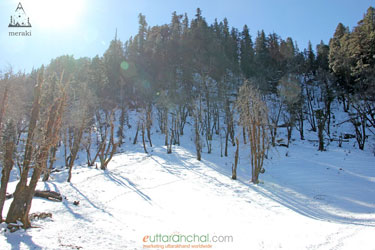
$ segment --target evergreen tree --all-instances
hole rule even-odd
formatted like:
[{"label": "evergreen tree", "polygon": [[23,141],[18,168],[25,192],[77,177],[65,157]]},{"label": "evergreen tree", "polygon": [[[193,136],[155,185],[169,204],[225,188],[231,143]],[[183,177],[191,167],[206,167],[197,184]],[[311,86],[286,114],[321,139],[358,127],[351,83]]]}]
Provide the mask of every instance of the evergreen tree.
[{"label": "evergreen tree", "polygon": [[123,46],[121,41],[117,39],[117,33],[114,38],[111,42],[108,49],[105,52],[103,56],[103,62],[105,66],[107,78],[108,78],[108,84],[106,90],[111,95],[111,99],[116,101],[118,103],[124,103],[125,98],[124,93],[123,70],[121,66],[125,60]]},{"label": "evergreen tree", "polygon": [[240,64],[242,72],[245,78],[249,79],[255,75],[254,54],[253,42],[249,33],[249,30],[247,25],[245,25],[241,34],[240,51]]},{"label": "evergreen tree", "polygon": [[347,27],[346,27],[341,23],[339,23],[333,36],[329,44],[329,67],[333,72],[337,80],[337,88],[344,105],[344,110],[348,110],[348,98],[346,93],[349,93],[353,91],[353,80],[350,71],[350,67],[351,63],[349,58],[348,49],[348,44],[350,33]]},{"label": "evergreen tree", "polygon": [[254,57],[257,82],[258,85],[259,83],[259,89],[262,91],[270,91],[272,87],[271,86],[270,87],[268,82],[269,78],[268,77],[270,72],[270,68],[267,66],[270,65],[270,54],[267,46],[268,42],[268,40],[263,30],[259,32],[255,41],[255,57]]}]

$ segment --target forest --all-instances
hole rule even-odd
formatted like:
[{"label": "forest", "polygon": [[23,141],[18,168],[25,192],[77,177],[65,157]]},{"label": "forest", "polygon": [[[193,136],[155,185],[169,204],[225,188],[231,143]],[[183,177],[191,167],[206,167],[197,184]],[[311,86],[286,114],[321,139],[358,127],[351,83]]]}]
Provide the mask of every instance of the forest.
[{"label": "forest", "polygon": [[[227,19],[208,24],[198,8],[193,20],[189,20],[187,14],[181,15],[173,12],[170,24],[150,27],[144,15],[139,14],[139,33],[125,41],[119,40],[116,33],[104,55],[91,58],[75,58],[71,55],[65,55],[52,59],[50,63],[33,70],[29,73],[13,72],[11,68],[3,69],[0,75],[0,132],[1,158],[0,221],[26,228],[31,227],[29,214],[38,181],[48,181],[56,166],[56,155],[60,153],[63,157],[68,174],[67,183],[74,177],[72,171],[79,153],[86,155],[87,166],[106,170],[113,157],[124,144],[140,142],[146,155],[153,146],[153,128],[164,136],[165,154],[174,154],[174,145],[180,145],[188,123],[194,130],[192,141],[198,161],[202,159],[202,152],[210,153],[214,150],[213,143],[220,141],[221,156],[233,158],[232,179],[237,179],[238,149],[240,144],[248,144],[251,166],[251,182],[257,184],[260,175],[266,171],[263,164],[271,147],[289,147],[293,133],[297,133],[300,140],[305,140],[305,130],[316,133],[317,151],[325,151],[328,143],[335,141],[339,143],[348,138],[355,138],[357,148],[363,150],[369,146],[369,135],[373,137],[375,130],[375,9],[370,7],[355,27],[350,29],[339,22],[328,44],[321,43],[314,46],[310,43],[303,51],[291,37],[283,38],[275,33],[267,34],[262,30],[253,38],[247,25],[241,30],[230,26]],[[349,118],[342,123],[350,124],[355,134],[339,134],[332,132],[332,121],[336,118],[331,108],[335,102],[340,104],[341,110],[347,113]],[[2,213],[7,197],[7,187],[12,170],[16,171],[19,178],[7,216]],[[281,127],[287,130],[286,138],[280,139],[277,134]],[[131,128],[136,128],[136,133],[131,135],[125,133]],[[229,154],[229,147],[237,149],[234,155]],[[135,122],[129,117],[135,113]]]}]

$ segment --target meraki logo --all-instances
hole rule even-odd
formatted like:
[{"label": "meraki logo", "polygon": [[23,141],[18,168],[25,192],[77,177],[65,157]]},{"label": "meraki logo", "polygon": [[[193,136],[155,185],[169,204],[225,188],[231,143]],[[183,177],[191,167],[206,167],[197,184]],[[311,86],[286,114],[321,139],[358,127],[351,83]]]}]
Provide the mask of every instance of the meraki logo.
[{"label": "meraki logo", "polygon": [[[8,26],[8,27],[12,29],[12,31],[9,31],[9,36],[31,36],[31,30],[29,29],[21,30],[23,31],[18,30],[20,28],[30,28],[32,27],[30,21],[30,20],[22,6],[23,5],[19,2],[14,14],[10,16],[10,22]],[[16,28],[18,29],[14,29],[12,28]]]}]

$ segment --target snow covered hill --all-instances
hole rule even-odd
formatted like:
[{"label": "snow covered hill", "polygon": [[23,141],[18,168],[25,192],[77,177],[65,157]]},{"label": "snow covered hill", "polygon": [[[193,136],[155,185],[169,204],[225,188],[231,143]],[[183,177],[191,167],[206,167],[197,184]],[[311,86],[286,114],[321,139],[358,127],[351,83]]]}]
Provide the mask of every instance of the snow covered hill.
[{"label": "snow covered hill", "polygon": [[[38,188],[60,192],[66,198],[61,202],[53,202],[38,198],[34,199],[31,212],[52,212],[52,219],[32,221],[35,228],[9,233],[2,224],[0,236],[0,249],[169,249],[183,246],[229,250],[268,249],[375,249],[373,238],[375,230],[375,172],[374,157],[370,151],[361,151],[351,147],[350,143],[344,143],[342,149],[332,145],[327,152],[318,152],[317,147],[308,141],[295,141],[290,148],[278,147],[271,152],[265,167],[267,172],[260,176],[261,181],[259,185],[250,184],[250,168],[248,144],[241,146],[240,153],[239,180],[232,180],[230,176],[233,159],[233,152],[227,157],[220,157],[219,143],[215,143],[212,154],[203,154],[201,163],[196,160],[193,145],[188,135],[183,136],[181,146],[174,146],[172,154],[166,154],[166,149],[163,145],[163,138],[155,132],[153,136],[154,147],[149,149],[149,156],[144,153],[141,145],[133,145],[128,141],[110,163],[108,170],[104,171],[83,165],[74,168],[72,183],[66,183],[67,171],[61,166],[62,171],[54,173],[50,182],[40,182]],[[193,236],[194,242],[173,241],[167,239],[170,235]],[[16,185],[16,181],[10,183],[9,193]],[[159,238],[167,241],[153,242]],[[6,210],[11,200],[5,203]],[[74,201],[79,201],[79,205],[73,205]]]}]

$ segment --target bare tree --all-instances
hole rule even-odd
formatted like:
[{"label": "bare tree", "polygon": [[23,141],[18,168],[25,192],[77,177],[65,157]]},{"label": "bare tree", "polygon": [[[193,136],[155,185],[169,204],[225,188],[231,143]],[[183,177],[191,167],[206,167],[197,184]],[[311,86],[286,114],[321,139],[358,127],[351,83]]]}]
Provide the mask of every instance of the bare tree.
[{"label": "bare tree", "polygon": [[94,166],[97,156],[96,154],[96,158],[92,159],[91,156],[92,138],[93,132],[94,130],[94,126],[90,125],[84,132],[84,135],[82,140],[82,144],[86,152],[87,165],[90,166]]},{"label": "bare tree", "polygon": [[197,102],[196,100],[193,104],[193,109],[194,129],[194,143],[196,147],[197,159],[199,161],[201,161],[201,154],[202,150],[201,137],[200,135],[202,127],[202,119],[201,110],[202,108],[200,99],[199,97]]},{"label": "bare tree", "polygon": [[315,112],[314,108],[316,103],[316,84],[312,79],[308,79],[308,76],[304,76],[304,85],[303,83],[304,88],[304,92],[306,104],[305,116],[307,120],[310,125],[313,132],[317,132]]},{"label": "bare tree", "polygon": [[356,134],[355,136],[360,150],[364,150],[366,139],[367,118],[366,113],[362,111],[360,107],[361,105],[354,103],[351,108],[349,108],[350,114],[349,112],[350,120],[350,121],[355,129]]},{"label": "bare tree", "polygon": [[[114,130],[113,115],[114,111],[113,111],[109,114],[105,113],[106,121],[105,119],[105,124],[103,124],[100,137],[100,143],[98,146],[98,150],[95,159],[98,155],[100,162],[100,169],[105,170],[106,170],[108,165],[116,151],[119,144],[119,142],[115,143],[114,138]],[[96,114],[99,115],[100,117],[100,114]]]},{"label": "bare tree", "polygon": [[[1,135],[2,131],[3,122],[5,114],[8,104],[9,87],[9,83],[8,79],[9,75],[7,74],[6,73],[6,78],[4,79],[5,83],[4,93],[3,94],[0,105],[0,135]],[[0,144],[1,142],[1,138],[2,140],[1,136],[0,137]]]},{"label": "bare tree", "polygon": [[326,124],[328,117],[327,113],[322,109],[318,109],[314,112],[316,113],[315,117],[316,116],[318,132],[319,145],[318,149],[319,151],[323,151],[325,150],[324,145],[324,132],[326,125]]},{"label": "bare tree", "polygon": [[[225,132],[225,146],[224,155],[227,156],[228,156],[228,144],[230,136],[232,139],[234,136],[234,132],[233,105],[231,105],[229,98],[230,97],[226,97],[225,104],[225,109],[224,107],[225,113],[225,121],[226,125]],[[244,137],[245,135],[245,128],[243,131]],[[245,139],[244,142],[246,141]]]},{"label": "bare tree", "polygon": [[269,116],[269,127],[271,139],[271,143],[274,148],[276,145],[277,132],[279,125],[279,123],[281,116],[284,104],[280,98],[276,96],[272,96],[268,101],[269,106],[270,104],[269,111],[270,109]]},{"label": "bare tree", "polygon": [[71,181],[72,173],[72,169],[78,153],[80,148],[83,133],[87,125],[87,120],[88,118],[84,115],[83,114],[80,126],[77,128],[75,128],[74,138],[74,142],[70,151],[71,152],[69,157],[68,166],[69,171],[68,176],[67,182],[69,182]]},{"label": "bare tree", "polygon": [[[29,213],[36,186],[41,174],[46,168],[48,152],[52,146],[56,144],[59,139],[59,133],[61,125],[61,118],[63,113],[66,100],[65,90],[61,90],[59,96],[54,98],[51,107],[41,107],[42,86],[44,81],[43,72],[39,74],[37,83],[34,92],[34,98],[29,125],[28,133],[21,177],[14,193],[14,198],[9,209],[6,220],[7,223],[17,223],[18,220],[22,223],[22,227],[29,228],[31,225],[29,218]],[[34,169],[30,181],[28,184],[28,178],[30,169]],[[41,116],[40,111],[45,108],[45,115]],[[40,131],[35,130],[37,127],[42,128]],[[34,162],[35,166],[31,166],[32,162]]]},{"label": "bare tree", "polygon": [[10,173],[13,167],[14,163],[13,156],[14,158],[15,144],[15,135],[16,135],[14,123],[11,119],[7,124],[5,128],[3,139],[4,150],[5,152],[3,158],[2,174],[1,178],[0,197],[0,224],[2,221],[2,213],[4,204],[6,197],[7,186],[9,181]]},{"label": "bare tree", "polygon": [[258,178],[260,173],[264,173],[263,163],[266,155],[266,151],[268,147],[269,143],[268,138],[268,112],[267,107],[265,103],[262,99],[258,90],[249,83],[245,83],[239,90],[239,95],[237,101],[236,106],[240,115],[240,125],[246,128],[248,132],[248,136],[250,147],[251,158],[252,176],[252,183],[259,183]]},{"label": "bare tree", "polygon": [[[278,88],[278,92],[281,99],[284,104],[284,108],[282,112],[283,118],[287,132],[287,146],[289,146],[291,139],[293,128],[298,120],[299,116],[298,115],[301,109],[300,105],[301,99],[301,89],[299,81],[297,76],[293,75],[287,75],[282,78],[279,82]],[[303,124],[299,124],[301,125],[300,129],[303,130]],[[303,135],[303,131],[300,135],[302,140]],[[303,123],[303,116],[301,122]]]}]

